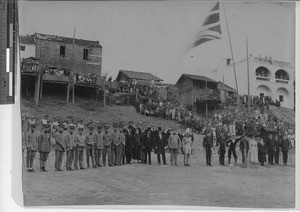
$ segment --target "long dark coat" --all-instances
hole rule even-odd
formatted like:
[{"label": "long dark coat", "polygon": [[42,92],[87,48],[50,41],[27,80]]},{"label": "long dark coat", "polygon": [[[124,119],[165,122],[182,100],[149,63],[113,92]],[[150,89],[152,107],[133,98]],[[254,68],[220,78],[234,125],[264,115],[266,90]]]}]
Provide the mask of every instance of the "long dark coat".
[{"label": "long dark coat", "polygon": [[259,141],[257,146],[258,148],[258,158],[259,162],[266,162],[266,146],[264,142],[263,144],[260,142]]},{"label": "long dark coat", "polygon": [[132,154],[133,152],[133,135],[131,134],[126,134],[125,149],[125,153],[128,154]]},{"label": "long dark coat", "polygon": [[144,154],[145,153],[150,153],[152,151],[153,145],[152,141],[152,137],[150,134],[148,138],[148,136],[146,133],[143,138],[142,146]]},{"label": "long dark coat", "polygon": [[133,138],[133,159],[137,160],[141,160],[141,136],[139,133],[138,135],[134,135]]},{"label": "long dark coat", "polygon": [[154,138],[154,144],[156,148],[155,154],[160,154],[165,153],[165,147],[167,144],[166,140],[164,135],[162,133],[162,138],[161,140],[159,134],[156,134]]}]

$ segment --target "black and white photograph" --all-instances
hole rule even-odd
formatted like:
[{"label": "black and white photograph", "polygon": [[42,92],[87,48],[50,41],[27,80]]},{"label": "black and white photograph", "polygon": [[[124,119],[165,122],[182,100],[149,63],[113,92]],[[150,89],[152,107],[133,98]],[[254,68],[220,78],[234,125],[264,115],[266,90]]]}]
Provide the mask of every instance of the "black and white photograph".
[{"label": "black and white photograph", "polygon": [[[22,184],[24,207],[41,206],[190,206],[222,208],[258,208],[295,209],[295,101],[295,30],[296,2],[196,1],[17,1],[17,7],[12,7],[18,15],[18,57],[20,84],[21,135],[18,146],[22,146]],[[15,89],[8,87],[11,94]]]}]

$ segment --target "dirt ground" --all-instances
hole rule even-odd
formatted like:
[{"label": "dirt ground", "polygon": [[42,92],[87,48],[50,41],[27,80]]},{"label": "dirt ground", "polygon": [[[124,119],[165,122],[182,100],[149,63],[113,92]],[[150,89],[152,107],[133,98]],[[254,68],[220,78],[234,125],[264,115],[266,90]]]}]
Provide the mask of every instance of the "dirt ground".
[{"label": "dirt ground", "polygon": [[[38,161],[38,154],[34,162],[35,173],[27,173],[24,168],[23,180],[24,202],[26,206],[59,205],[178,205],[258,208],[295,208],[295,165],[281,166],[267,166],[251,165],[246,169],[241,167],[241,156],[239,155],[237,166],[219,166],[217,152],[213,152],[213,166],[208,168],[205,164],[205,153],[201,146],[202,136],[196,135],[195,143],[190,167],[183,166],[183,154],[178,154],[178,167],[171,166],[169,160],[171,154],[167,153],[167,165],[158,166],[156,156],[152,154],[152,165],[136,164],[113,167],[107,167],[67,172],[63,164],[63,172],[54,172],[54,152],[50,152],[50,159],[45,168],[50,172],[39,172]],[[294,152],[291,156],[294,165]]]},{"label": "dirt ground", "polygon": [[[34,166],[36,173],[27,173],[24,167],[23,181],[24,203],[27,206],[68,205],[178,205],[201,206],[237,207],[256,208],[260,207],[267,208],[295,208],[295,166],[289,163],[289,166],[269,166],[249,165],[248,169],[241,168],[241,156],[239,155],[237,166],[219,166],[217,150],[213,153],[212,167],[207,167],[205,161],[205,153],[202,147],[202,136],[195,134],[195,140],[189,168],[183,165],[183,154],[178,154],[178,166],[158,165],[156,155],[152,154],[152,165],[136,164],[113,167],[107,167],[69,172],[65,171],[65,155],[63,161],[63,172],[54,172],[54,150],[50,153],[46,168],[49,172],[39,172],[38,161],[39,154],[35,157]],[[129,106],[113,106],[106,108],[101,107],[100,103],[85,101],[78,102],[74,105],[65,103],[65,99],[55,99],[51,97],[43,97],[40,107],[36,108],[32,100],[22,99],[22,115],[30,114],[42,119],[44,114],[50,115],[50,120],[54,117],[83,119],[84,123],[88,123],[92,119],[101,123],[111,123],[123,121],[146,122],[152,123],[158,126],[180,128],[179,124],[173,121],[160,120],[156,118],[144,116],[136,113],[134,108]],[[170,154],[166,153],[168,165]],[[294,165],[294,151],[291,156]]]}]

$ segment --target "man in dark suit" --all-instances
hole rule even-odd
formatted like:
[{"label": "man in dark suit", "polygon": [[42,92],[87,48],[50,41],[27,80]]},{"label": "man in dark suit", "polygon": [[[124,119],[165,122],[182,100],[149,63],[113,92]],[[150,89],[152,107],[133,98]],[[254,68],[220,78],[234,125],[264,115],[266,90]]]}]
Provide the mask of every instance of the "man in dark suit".
[{"label": "man in dark suit", "polygon": [[160,126],[158,129],[158,134],[155,135],[154,140],[155,148],[155,152],[157,155],[158,164],[160,165],[161,164],[160,155],[162,155],[163,163],[165,165],[166,165],[166,161],[165,152],[166,141],[165,136],[164,137],[162,133],[162,129]]},{"label": "man in dark suit", "polygon": [[[151,154],[153,146],[152,143],[152,141],[151,132],[149,128],[146,132],[146,136],[145,134],[144,139],[142,145],[142,150],[145,155],[144,162],[144,164],[147,164],[147,160],[150,165],[151,165]],[[148,156],[148,161],[147,159]]]},{"label": "man in dark suit", "polygon": [[128,133],[126,135],[125,141],[126,140],[125,144],[125,148],[126,162],[127,164],[131,164],[132,155],[133,151],[133,142],[132,127],[129,127],[128,129]]},{"label": "man in dark suit", "polygon": [[283,138],[281,141],[280,145],[283,157],[283,161],[284,165],[287,165],[288,156],[288,152],[291,146],[291,144],[290,140],[287,139],[287,135],[285,134],[284,133]]},{"label": "man in dark suit", "polygon": [[205,148],[206,152],[206,162],[207,166],[211,166],[211,156],[212,150],[211,150],[213,147],[213,142],[211,134],[208,130],[206,133],[206,135],[203,140],[203,148]]},{"label": "man in dark suit", "polygon": [[272,139],[272,135],[271,132],[268,136],[267,140],[266,138],[266,143],[268,155],[268,162],[270,165],[274,165],[274,161],[273,157],[274,159],[275,145],[273,137]]}]

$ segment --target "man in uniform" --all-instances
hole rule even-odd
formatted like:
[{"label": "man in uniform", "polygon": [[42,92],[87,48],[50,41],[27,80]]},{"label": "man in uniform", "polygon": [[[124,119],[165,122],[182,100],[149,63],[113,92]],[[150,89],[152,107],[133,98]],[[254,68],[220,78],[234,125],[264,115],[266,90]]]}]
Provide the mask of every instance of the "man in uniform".
[{"label": "man in uniform", "polygon": [[76,135],[75,144],[75,154],[74,169],[77,170],[78,170],[78,161],[79,163],[79,167],[80,169],[85,170],[85,168],[83,166],[83,152],[85,145],[85,136],[83,134],[83,128],[81,127],[78,129],[80,134]]},{"label": "man in uniform", "polygon": [[27,168],[27,172],[35,172],[33,168],[33,161],[36,155],[37,147],[37,142],[38,138],[36,133],[35,130],[36,125],[31,125],[30,127],[30,131],[28,132],[27,133],[25,137],[25,146],[27,151],[26,164]]},{"label": "man in uniform", "polygon": [[85,141],[86,155],[87,168],[90,168],[90,164],[89,162],[91,157],[92,167],[95,168],[95,163],[94,158],[95,160],[94,154],[94,150],[95,136],[93,134],[93,129],[94,129],[91,125],[89,128],[89,133],[86,137]]},{"label": "man in uniform", "polygon": [[62,171],[61,168],[62,161],[64,152],[65,152],[65,136],[63,130],[63,125],[59,125],[59,131],[55,133],[55,166],[55,171]]},{"label": "man in uniform", "polygon": [[123,132],[123,130],[121,126],[119,126],[119,130],[118,135],[119,133],[118,139],[114,141],[116,146],[116,165],[119,166],[121,165],[122,150],[123,146],[122,148],[122,143],[126,144],[125,143],[125,136]]},{"label": "man in uniform", "polygon": [[103,166],[106,166],[106,155],[108,159],[108,165],[111,166],[112,166],[111,155],[111,148],[112,138],[111,133],[108,132],[109,126],[107,125],[103,128],[105,128],[105,131],[103,135],[104,150],[103,151]]},{"label": "man in uniform", "polygon": [[279,162],[280,147],[280,142],[278,138],[278,135],[276,134],[274,139],[275,153],[275,162],[278,166]]},{"label": "man in uniform", "polygon": [[102,167],[101,162],[101,158],[103,150],[103,135],[101,131],[102,127],[100,126],[98,126],[98,132],[99,133],[95,134],[95,141],[94,145],[95,153],[95,163],[96,167]]},{"label": "man in uniform", "polygon": [[71,124],[69,127],[69,132],[66,136],[65,140],[66,150],[66,170],[68,171],[72,171],[72,165],[74,157],[74,148],[76,136],[75,135],[75,125]]},{"label": "man in uniform", "polygon": [[179,147],[181,143],[181,141],[175,130],[174,129],[173,134],[170,135],[168,139],[168,145],[171,152],[171,158],[170,156],[171,165],[177,165],[177,152]]},{"label": "man in uniform", "polygon": [[211,133],[208,131],[207,130],[206,135],[203,139],[203,148],[205,148],[206,152],[206,162],[207,166],[211,166],[211,156],[212,150],[211,150],[213,147],[213,141]]},{"label": "man in uniform", "polygon": [[45,169],[46,162],[51,149],[50,134],[50,127],[47,123],[47,125],[44,125],[43,133],[39,135],[38,140],[38,151],[40,155],[40,171],[43,172],[47,172]]},{"label": "man in uniform", "polygon": [[119,132],[117,124],[114,124],[114,132],[112,134],[111,152],[111,163],[114,165],[116,165],[116,143],[120,142],[118,141],[119,139]]}]

